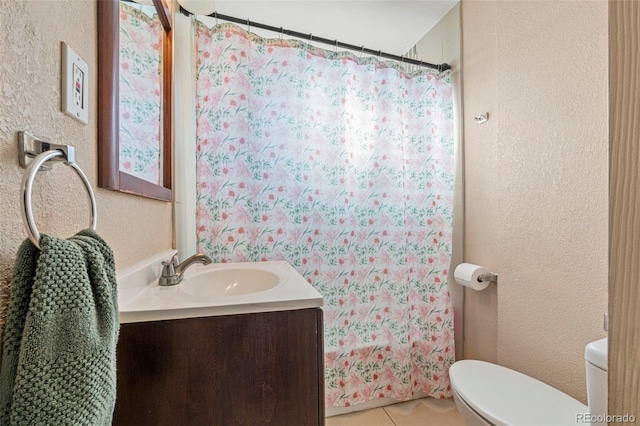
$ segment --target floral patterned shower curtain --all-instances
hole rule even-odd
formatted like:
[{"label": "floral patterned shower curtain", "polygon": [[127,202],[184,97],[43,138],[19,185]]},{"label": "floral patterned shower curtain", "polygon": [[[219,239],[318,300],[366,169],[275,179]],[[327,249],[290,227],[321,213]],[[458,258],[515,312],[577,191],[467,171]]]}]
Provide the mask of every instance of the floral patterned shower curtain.
[{"label": "floral patterned shower curtain", "polygon": [[419,390],[437,398],[451,396],[448,369],[454,358],[453,317],[447,286],[451,249],[453,189],[453,134],[452,89],[449,75],[426,70],[410,75],[394,65],[341,52],[331,52],[291,40],[263,39],[229,23],[209,29],[199,22],[197,30],[198,56],[197,99],[197,233],[199,248],[218,262],[287,260],[325,297],[325,337],[326,403],[330,406],[346,406],[383,396],[405,401]]},{"label": "floral patterned shower curtain", "polygon": [[119,10],[119,144],[120,170],[149,182],[159,183],[160,177],[160,141],[161,89],[160,80],[162,60],[160,50],[162,34],[162,27],[157,15],[150,17],[134,7],[120,2]]}]

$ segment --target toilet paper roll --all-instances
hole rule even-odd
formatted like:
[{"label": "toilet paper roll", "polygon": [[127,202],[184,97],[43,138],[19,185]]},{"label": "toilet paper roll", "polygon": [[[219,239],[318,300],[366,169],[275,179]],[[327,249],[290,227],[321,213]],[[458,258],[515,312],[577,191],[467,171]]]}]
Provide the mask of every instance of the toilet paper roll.
[{"label": "toilet paper roll", "polygon": [[478,291],[485,289],[490,283],[489,281],[482,282],[477,279],[481,275],[490,273],[490,271],[478,265],[467,263],[462,263],[457,266],[454,273],[455,280],[460,284]]}]

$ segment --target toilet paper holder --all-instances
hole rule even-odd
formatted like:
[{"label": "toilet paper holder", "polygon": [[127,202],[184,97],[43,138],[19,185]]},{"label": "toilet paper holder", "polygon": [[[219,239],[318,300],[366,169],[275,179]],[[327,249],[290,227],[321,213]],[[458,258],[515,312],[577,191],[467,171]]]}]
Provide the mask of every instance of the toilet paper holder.
[{"label": "toilet paper holder", "polygon": [[488,274],[483,274],[478,276],[477,279],[478,282],[493,282],[497,283],[498,281],[498,274],[494,273],[486,273]]},{"label": "toilet paper holder", "polygon": [[497,283],[498,275],[489,269],[479,265],[468,263],[462,263],[455,266],[454,277],[456,282],[465,287],[470,288],[476,291],[481,291],[488,287],[493,282]]}]

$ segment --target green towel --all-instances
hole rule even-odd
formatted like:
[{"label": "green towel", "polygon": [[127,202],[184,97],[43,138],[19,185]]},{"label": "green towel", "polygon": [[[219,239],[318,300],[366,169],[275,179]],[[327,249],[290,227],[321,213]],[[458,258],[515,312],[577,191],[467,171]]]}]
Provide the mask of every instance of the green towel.
[{"label": "green towel", "polygon": [[0,373],[0,425],[15,426],[32,425],[110,425],[115,404],[116,386],[116,348],[119,326],[115,272],[112,250],[93,230],[85,230],[67,240],[41,235],[40,251],[27,239],[18,251],[11,288],[9,312],[4,336]]}]

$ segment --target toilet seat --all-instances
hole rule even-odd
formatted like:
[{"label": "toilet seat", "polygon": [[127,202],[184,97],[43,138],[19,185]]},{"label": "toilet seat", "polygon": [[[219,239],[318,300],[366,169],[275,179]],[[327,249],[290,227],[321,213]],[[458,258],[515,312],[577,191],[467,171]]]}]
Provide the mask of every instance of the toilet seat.
[{"label": "toilet seat", "polygon": [[531,426],[584,424],[578,415],[585,415],[589,412],[587,406],[556,389],[531,377],[498,365],[476,360],[463,360],[453,364],[449,371],[452,387],[462,400],[487,422],[499,426],[504,425]]}]

